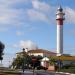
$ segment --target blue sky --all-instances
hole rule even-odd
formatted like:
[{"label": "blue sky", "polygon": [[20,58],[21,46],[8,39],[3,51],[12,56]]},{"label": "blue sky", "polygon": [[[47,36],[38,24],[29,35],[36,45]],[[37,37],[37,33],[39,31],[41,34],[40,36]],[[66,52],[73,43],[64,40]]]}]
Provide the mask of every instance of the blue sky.
[{"label": "blue sky", "polygon": [[[3,62],[6,66],[7,63],[9,63],[9,60],[12,61],[11,59],[15,54],[17,52],[21,51],[22,47],[24,47],[24,45],[26,45],[25,47],[35,48],[36,47],[44,49],[47,49],[54,52],[56,51],[56,19],[55,21],[56,17],[56,11],[59,5],[60,4],[61,4],[64,10],[65,14],[65,20],[63,28],[64,26],[64,53],[75,55],[75,3],[74,5],[75,1],[73,0],[67,0],[69,1],[65,0],[0,0],[0,40],[5,44],[5,48],[4,53],[5,53]],[[32,44],[32,47],[29,45]],[[5,63],[6,61],[6,64]]]}]

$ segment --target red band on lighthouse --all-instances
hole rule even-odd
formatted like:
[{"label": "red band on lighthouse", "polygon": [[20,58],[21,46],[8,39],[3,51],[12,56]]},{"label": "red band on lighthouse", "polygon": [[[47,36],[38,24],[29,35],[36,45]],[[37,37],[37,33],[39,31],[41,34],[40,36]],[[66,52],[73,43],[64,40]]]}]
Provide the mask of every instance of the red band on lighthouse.
[{"label": "red band on lighthouse", "polygon": [[58,19],[57,21],[57,25],[63,25],[63,19]]}]

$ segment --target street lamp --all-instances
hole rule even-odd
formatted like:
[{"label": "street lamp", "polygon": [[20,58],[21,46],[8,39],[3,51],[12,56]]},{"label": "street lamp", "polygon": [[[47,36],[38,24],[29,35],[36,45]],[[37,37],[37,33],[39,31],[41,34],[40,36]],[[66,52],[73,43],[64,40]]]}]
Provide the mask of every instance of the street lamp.
[{"label": "street lamp", "polygon": [[36,58],[32,58],[33,66],[33,75],[34,75],[34,65],[37,60]]},{"label": "street lamp", "polygon": [[58,61],[58,65],[59,71],[61,69],[61,65],[62,63],[60,57],[60,55]]},{"label": "street lamp", "polygon": [[24,55],[25,49],[23,47],[22,51],[23,49],[23,67],[22,65],[23,72],[24,74]]}]

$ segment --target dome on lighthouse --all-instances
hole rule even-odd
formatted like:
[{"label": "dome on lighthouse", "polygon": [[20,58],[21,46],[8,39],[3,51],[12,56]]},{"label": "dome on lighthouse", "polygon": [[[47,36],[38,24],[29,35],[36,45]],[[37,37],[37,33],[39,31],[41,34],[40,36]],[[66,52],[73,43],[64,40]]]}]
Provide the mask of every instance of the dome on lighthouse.
[{"label": "dome on lighthouse", "polygon": [[63,10],[61,6],[59,6],[58,9],[58,11],[62,12]]}]

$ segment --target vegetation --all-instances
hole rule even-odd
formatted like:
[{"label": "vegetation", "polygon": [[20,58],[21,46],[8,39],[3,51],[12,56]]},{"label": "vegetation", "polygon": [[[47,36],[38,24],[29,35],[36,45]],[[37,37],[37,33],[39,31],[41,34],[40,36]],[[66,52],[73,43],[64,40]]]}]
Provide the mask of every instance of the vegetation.
[{"label": "vegetation", "polygon": [[69,69],[71,68],[67,69],[60,69],[59,71],[63,72],[74,73],[75,75],[75,69]]},{"label": "vegetation", "polygon": [[[75,64],[67,64],[63,66],[62,61],[60,57],[50,57],[50,65],[53,65],[57,67],[57,69],[55,70],[62,72],[75,73]],[[67,60],[63,57],[64,59],[62,60]]]},{"label": "vegetation", "polygon": [[[12,64],[14,68],[19,69],[20,68],[21,69],[25,68],[23,69],[29,69],[36,68],[40,70],[41,69],[47,69],[41,66],[40,65],[40,59],[42,59],[42,57],[40,56],[32,56],[34,55],[30,56],[29,55],[25,53],[24,55],[20,56],[19,56],[14,60]],[[66,65],[62,67],[61,68],[62,64],[63,59],[62,61],[61,57],[52,57],[51,55],[50,60],[50,65],[53,65],[57,67],[58,69],[55,70],[59,71],[73,73],[75,73],[75,66],[71,64],[72,65]],[[31,60],[33,59],[36,59],[36,61]],[[65,59],[65,58],[64,57],[64,59]]]},{"label": "vegetation", "polygon": [[[40,65],[40,59],[42,59],[42,57],[40,56],[29,56],[29,55],[25,53],[24,55],[20,56],[19,56],[16,58],[15,59],[12,64],[13,68],[18,69],[28,69],[26,68],[30,69],[34,67],[35,69],[35,67],[39,67]],[[36,61],[31,60],[33,59],[36,59]]]},{"label": "vegetation", "polygon": [[5,46],[0,40],[0,59],[2,62],[3,58],[4,57],[2,57]]},{"label": "vegetation", "polygon": [[17,71],[16,71],[12,70],[14,71],[10,70],[12,71],[8,70],[0,70],[0,75],[21,75],[21,73]]},{"label": "vegetation", "polygon": [[13,68],[20,69],[18,68],[22,68],[23,64],[24,66],[28,66],[31,60],[31,57],[28,55],[27,55],[20,57],[20,56],[15,59],[12,64]]},{"label": "vegetation", "polygon": [[64,69],[75,69],[75,65],[71,64],[67,64],[69,65],[65,65],[61,68]]},{"label": "vegetation", "polygon": [[50,57],[50,65],[56,65],[56,61],[58,61],[52,57]]},{"label": "vegetation", "polygon": [[22,75],[20,74],[22,73],[17,70],[6,68],[0,68],[0,75]]},{"label": "vegetation", "polygon": [[74,73],[75,75],[75,65],[73,64],[66,64],[68,65],[64,65],[61,69],[58,70],[62,72]]}]

